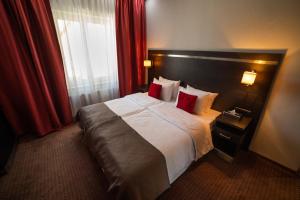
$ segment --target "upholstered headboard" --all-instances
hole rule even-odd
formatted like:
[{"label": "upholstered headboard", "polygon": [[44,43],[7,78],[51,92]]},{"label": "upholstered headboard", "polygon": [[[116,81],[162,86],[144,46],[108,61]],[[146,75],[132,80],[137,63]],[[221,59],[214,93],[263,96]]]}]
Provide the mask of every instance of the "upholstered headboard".
[{"label": "upholstered headboard", "polygon": [[[264,106],[274,79],[284,57],[286,50],[239,50],[217,51],[196,51],[174,50],[149,50],[148,56],[153,62],[153,66],[149,70],[149,83],[155,77],[162,76],[170,79],[183,81],[183,84],[188,84],[202,90],[220,93],[213,104],[213,109],[220,111],[231,109],[232,107],[237,106],[252,110],[255,120],[253,129],[253,133]],[[241,84],[241,81],[244,71],[251,71],[254,70],[257,74],[254,85],[248,86]]]}]

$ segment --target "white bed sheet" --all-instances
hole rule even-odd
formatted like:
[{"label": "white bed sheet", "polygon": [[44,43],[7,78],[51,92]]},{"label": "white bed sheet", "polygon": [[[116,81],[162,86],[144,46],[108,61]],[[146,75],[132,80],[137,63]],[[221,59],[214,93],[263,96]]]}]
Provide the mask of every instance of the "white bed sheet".
[{"label": "white bed sheet", "polygon": [[163,103],[151,106],[148,109],[153,112],[158,116],[163,119],[171,123],[192,137],[195,149],[195,161],[213,149],[213,146],[211,134],[211,125],[214,120],[219,114],[219,112],[214,110],[210,111],[207,115],[200,116],[198,115],[194,115],[177,108],[174,103]]},{"label": "white bed sheet", "polygon": [[167,167],[170,183],[173,183],[190,165],[193,161],[198,159],[210,151],[213,147],[210,127],[215,118],[220,114],[220,112],[212,110],[208,113],[206,115],[200,116],[190,114],[176,107],[174,102],[164,102],[148,96],[147,93],[137,93],[104,103],[114,112],[118,115],[139,134],[162,153],[166,160]]},{"label": "white bed sheet", "polygon": [[148,92],[144,93],[137,93],[125,96],[124,98],[128,99],[136,103],[141,106],[146,107],[146,108],[152,105],[158,104],[162,102],[164,102],[160,100],[149,96],[148,97]]},{"label": "white bed sheet", "polygon": [[189,166],[193,162],[195,155],[194,147],[192,138],[182,130],[167,121],[162,119],[152,112],[147,109],[139,113],[130,116],[122,117],[124,121],[146,140],[160,151],[164,155],[166,162],[170,184],[171,183],[176,180]]},{"label": "white bed sheet", "polygon": [[144,110],[148,107],[156,104],[161,103],[161,101],[152,97],[149,96],[145,93],[137,93],[129,95],[128,95],[122,98],[120,98],[104,102],[111,110],[119,116],[126,116],[134,114],[140,112]]}]

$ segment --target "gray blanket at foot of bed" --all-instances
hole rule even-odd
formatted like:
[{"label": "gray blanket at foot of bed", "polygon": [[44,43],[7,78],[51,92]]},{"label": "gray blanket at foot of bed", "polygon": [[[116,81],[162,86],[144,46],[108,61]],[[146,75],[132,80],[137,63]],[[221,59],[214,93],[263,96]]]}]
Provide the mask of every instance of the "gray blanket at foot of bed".
[{"label": "gray blanket at foot of bed", "polygon": [[113,193],[116,198],[119,199],[141,200],[154,199],[157,197],[169,187],[169,182],[165,158],[162,153],[149,143],[124,121],[107,107],[104,103],[85,107],[80,110],[80,124],[85,131],[84,135],[84,139],[93,154],[101,166],[109,183],[109,192]]}]

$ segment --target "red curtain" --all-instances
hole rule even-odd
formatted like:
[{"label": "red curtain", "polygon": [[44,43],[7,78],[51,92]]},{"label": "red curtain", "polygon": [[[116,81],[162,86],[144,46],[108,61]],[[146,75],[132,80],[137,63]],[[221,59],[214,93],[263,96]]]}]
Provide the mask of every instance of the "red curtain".
[{"label": "red curtain", "polygon": [[143,65],[143,61],[146,57],[146,39],[145,4],[145,0],[116,0],[116,5],[115,9],[116,15],[116,36],[117,46],[118,68],[119,83],[120,93],[120,97],[131,93],[139,86],[145,83],[145,70]]},{"label": "red curtain", "polygon": [[17,134],[30,133],[35,133],[41,136],[58,129],[64,125],[72,122],[72,116],[69,102],[64,74],[63,65],[50,6],[49,1],[45,0],[5,0],[0,2],[0,47],[1,51],[0,58],[0,104],[4,113]]}]

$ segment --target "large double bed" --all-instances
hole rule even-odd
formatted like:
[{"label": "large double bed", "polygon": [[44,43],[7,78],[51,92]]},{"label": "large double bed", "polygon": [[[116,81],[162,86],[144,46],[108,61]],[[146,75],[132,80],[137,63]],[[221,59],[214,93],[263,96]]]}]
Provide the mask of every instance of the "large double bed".
[{"label": "large double bed", "polygon": [[211,109],[206,115],[200,116],[191,114],[177,108],[174,101],[167,102],[150,97],[147,93],[136,93],[121,98],[85,107],[80,110],[80,124],[84,132],[84,139],[89,148],[99,163],[110,184],[109,190],[119,198],[136,199],[154,199],[165,190],[189,167],[192,162],[197,160],[213,149],[210,128],[213,121],[219,114],[219,112]]},{"label": "large double bed", "polygon": [[[230,52],[220,51],[190,51],[168,50],[149,50],[149,57],[155,65],[149,70],[149,83],[156,77],[163,76],[175,80],[184,80],[188,90],[190,83],[194,88],[190,87],[190,92],[196,88],[202,91],[210,91],[219,96],[211,102],[208,110],[200,115],[187,112],[178,108],[179,92],[175,103],[176,96],[171,100],[153,98],[146,93],[136,93],[117,99],[84,107],[79,111],[80,125],[83,130],[83,137],[85,142],[102,169],[109,183],[108,191],[118,199],[154,199],[168,189],[173,182],[185,172],[192,162],[196,161],[213,149],[211,130],[212,123],[221,112],[237,106],[252,110],[253,122],[249,128],[249,135],[244,145],[248,145],[254,132],[267,97],[273,79],[284,55],[281,51],[234,51]],[[250,87],[241,85],[240,81],[244,71],[257,71],[257,79],[255,85]],[[253,103],[245,101],[246,97]],[[223,73],[218,73],[221,68]]]}]

